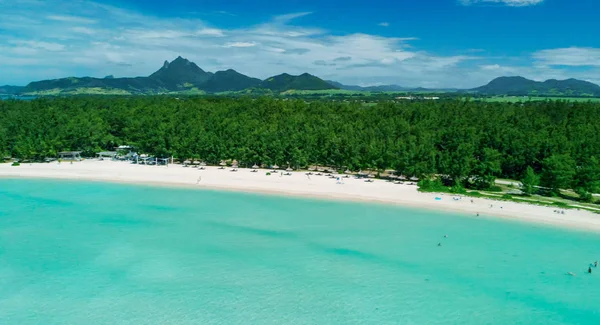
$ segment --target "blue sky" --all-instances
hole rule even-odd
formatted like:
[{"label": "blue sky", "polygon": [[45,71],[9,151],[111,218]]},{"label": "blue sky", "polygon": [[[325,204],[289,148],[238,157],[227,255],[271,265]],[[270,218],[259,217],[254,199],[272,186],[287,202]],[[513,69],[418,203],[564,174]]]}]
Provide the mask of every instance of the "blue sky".
[{"label": "blue sky", "polygon": [[165,62],[182,55],[210,72],[230,68],[254,77],[264,78],[284,72],[295,74],[306,72],[348,84],[370,85],[385,84],[431,87],[476,87],[502,75],[521,75],[535,80],[577,78],[600,83],[600,28],[597,24],[600,1],[592,0],[361,0],[288,0],[284,1],[210,0],[95,0],[0,0],[0,84],[24,85],[30,81],[71,76],[117,77],[149,75]]}]

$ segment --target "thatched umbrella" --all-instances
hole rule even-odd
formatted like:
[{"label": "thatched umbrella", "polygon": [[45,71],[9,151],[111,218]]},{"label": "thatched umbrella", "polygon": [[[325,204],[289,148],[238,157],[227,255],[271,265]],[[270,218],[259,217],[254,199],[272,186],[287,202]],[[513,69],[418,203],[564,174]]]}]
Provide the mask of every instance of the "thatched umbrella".
[{"label": "thatched umbrella", "polygon": [[251,167],[254,169],[258,169],[260,167],[256,164],[255,164]]},{"label": "thatched umbrella", "polygon": [[186,160],[182,163],[185,165],[191,164],[191,161],[190,160]]},{"label": "thatched umbrella", "polygon": [[208,165],[203,161],[201,163],[200,161],[200,166],[204,167]]},{"label": "thatched umbrella", "polygon": [[238,161],[234,159],[232,162],[232,166],[236,166],[236,168],[239,164]]},{"label": "thatched umbrella", "polygon": [[361,169],[358,173],[359,176],[366,176],[369,174],[367,172],[363,172]]},{"label": "thatched umbrella", "polygon": [[288,172],[292,172],[294,170],[290,167],[289,167],[285,170]]},{"label": "thatched umbrella", "polygon": [[308,171],[316,171],[317,169],[317,167],[315,166],[310,166],[308,169]]},{"label": "thatched umbrella", "polygon": [[319,172],[323,172],[326,170],[324,168],[320,167],[318,167],[317,170]]},{"label": "thatched umbrella", "polygon": [[419,179],[418,178],[413,176],[413,177],[410,178],[410,181],[418,181]]},{"label": "thatched umbrella", "polygon": [[222,161],[218,164],[221,166],[226,166],[227,165],[225,161]]},{"label": "thatched umbrella", "polygon": [[277,165],[273,165],[272,168],[274,169],[278,169],[281,168]]},{"label": "thatched umbrella", "polygon": [[369,173],[367,177],[370,178],[374,178],[377,176],[375,174]]},{"label": "thatched umbrella", "polygon": [[352,174],[352,171],[348,169],[347,168],[344,172],[344,173],[349,175]]},{"label": "thatched umbrella", "polygon": [[402,175],[398,176],[399,181],[400,180],[404,180],[403,181],[408,179],[405,177],[407,176]]},{"label": "thatched umbrella", "polygon": [[199,165],[200,163],[200,161],[193,161],[193,165]]}]

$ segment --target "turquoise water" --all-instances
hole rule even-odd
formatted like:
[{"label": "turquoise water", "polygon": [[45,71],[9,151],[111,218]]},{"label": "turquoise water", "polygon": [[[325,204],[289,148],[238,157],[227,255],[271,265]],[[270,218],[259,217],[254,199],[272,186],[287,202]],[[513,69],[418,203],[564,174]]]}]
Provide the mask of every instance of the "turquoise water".
[{"label": "turquoise water", "polygon": [[[97,183],[0,179],[0,325],[57,324],[389,324],[600,324],[600,267],[591,275],[585,274],[588,263],[600,259],[600,236],[516,223],[378,205],[343,203],[209,191],[158,188]],[[576,277],[564,275],[569,271],[577,273]]]}]

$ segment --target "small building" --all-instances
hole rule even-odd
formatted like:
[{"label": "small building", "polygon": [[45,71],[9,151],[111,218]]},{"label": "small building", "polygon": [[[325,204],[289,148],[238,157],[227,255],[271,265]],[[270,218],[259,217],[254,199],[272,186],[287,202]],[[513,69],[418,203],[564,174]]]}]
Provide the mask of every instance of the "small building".
[{"label": "small building", "polygon": [[66,151],[62,152],[59,152],[58,155],[59,159],[63,160],[72,161],[80,161],[82,160],[81,155],[81,151]]},{"label": "small building", "polygon": [[119,154],[115,151],[103,151],[105,152],[100,152],[96,154],[98,158],[102,159],[106,158],[111,159],[115,159],[117,156]]}]

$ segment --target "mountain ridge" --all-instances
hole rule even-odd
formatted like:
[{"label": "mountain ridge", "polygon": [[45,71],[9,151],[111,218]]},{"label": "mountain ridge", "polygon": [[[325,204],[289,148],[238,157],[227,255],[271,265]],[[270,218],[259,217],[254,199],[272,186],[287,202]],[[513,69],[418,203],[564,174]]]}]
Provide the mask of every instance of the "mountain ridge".
[{"label": "mountain ridge", "polygon": [[549,79],[543,82],[531,80],[520,76],[508,76],[495,78],[486,85],[471,89],[470,91],[486,95],[513,95],[517,96],[538,95],[542,95],[587,96],[592,96],[596,97],[600,96],[600,86],[590,82],[571,78],[563,80]]},{"label": "mountain ridge", "polygon": [[253,78],[231,69],[214,72],[205,71],[193,62],[179,56],[171,62],[165,61],[161,68],[148,76],[115,78],[112,74],[103,78],[87,77],[71,77],[30,82],[27,86],[0,86],[0,96],[21,95],[64,95],[84,93],[113,94],[120,94],[203,93],[220,93],[246,91],[248,93],[282,93],[292,90],[338,90],[376,92],[454,92],[493,96],[501,95],[524,96],[559,96],[600,97],[600,86],[590,82],[571,78],[563,80],[550,79],[545,81],[535,81],[519,76],[506,76],[495,78],[485,85],[470,89],[456,89],[442,88],[438,89],[412,88],[395,85],[383,85],[367,86],[347,85],[331,80],[324,80],[307,73],[294,76],[284,73],[264,79]]},{"label": "mountain ridge", "polygon": [[171,62],[165,61],[162,67],[147,77],[121,78],[116,78],[111,75],[103,78],[85,77],[71,77],[31,82],[24,87],[4,86],[0,88],[0,94],[27,94],[48,95],[69,94],[76,93],[82,89],[87,89],[89,94],[93,90],[100,92],[104,90],[111,94],[152,94],[189,91],[199,93],[204,92],[213,93],[244,90],[258,88],[264,88],[272,91],[307,90],[338,89],[319,78],[306,73],[296,76],[285,73],[262,80],[244,75],[232,69],[212,73],[203,70],[193,62],[179,56]]}]

